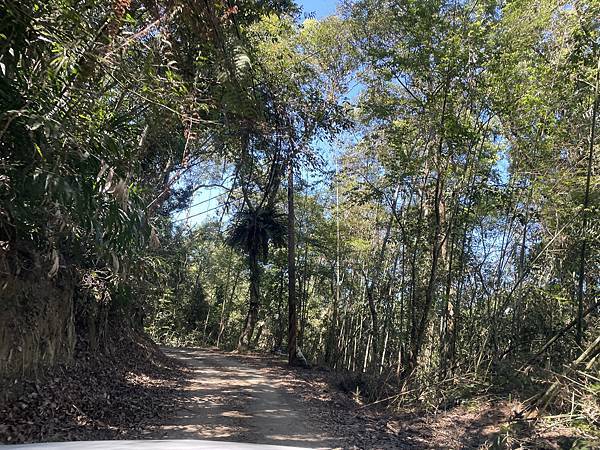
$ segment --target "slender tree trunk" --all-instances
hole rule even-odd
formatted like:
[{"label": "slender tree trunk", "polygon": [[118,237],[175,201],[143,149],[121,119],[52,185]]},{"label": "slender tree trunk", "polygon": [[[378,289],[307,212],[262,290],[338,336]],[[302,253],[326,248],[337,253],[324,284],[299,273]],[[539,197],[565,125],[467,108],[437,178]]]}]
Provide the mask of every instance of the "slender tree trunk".
[{"label": "slender tree trunk", "polygon": [[[401,256],[402,264],[401,262],[400,293],[400,300],[399,321],[399,325],[397,330],[398,348],[398,361],[401,360],[401,354],[403,346],[404,334],[405,336],[404,327],[405,303],[405,285],[406,253],[406,245],[400,243],[401,247]],[[399,374],[400,362],[398,362],[398,372]]]},{"label": "slender tree trunk", "polygon": [[277,332],[275,340],[274,350],[277,351],[282,349],[285,332],[285,324],[283,310],[282,305],[282,301],[284,285],[284,273],[283,268],[280,273],[280,281],[278,293],[277,298],[278,298],[277,303],[278,319]]},{"label": "slender tree trunk", "polygon": [[238,351],[242,352],[247,350],[249,348],[254,330],[258,317],[260,302],[260,268],[258,260],[258,255],[256,251],[251,251],[249,255],[250,281],[249,309],[245,319],[243,330],[238,342]]},{"label": "slender tree trunk", "polygon": [[305,243],[304,248],[304,259],[302,275],[300,285],[300,295],[301,299],[300,312],[301,310],[300,319],[300,327],[298,339],[298,344],[301,349],[304,345],[304,339],[306,324],[308,317],[308,306],[310,277],[309,274],[310,272],[308,264],[308,243]]},{"label": "slender tree trunk", "polygon": [[584,293],[585,269],[585,264],[587,248],[587,243],[586,234],[588,226],[588,215],[587,210],[589,206],[590,189],[590,185],[593,165],[594,149],[595,129],[597,117],[598,103],[598,95],[600,75],[600,59],[599,61],[596,76],[596,83],[594,95],[594,100],[592,116],[592,121],[590,133],[588,162],[587,167],[586,182],[583,209],[582,240],[581,245],[579,265],[579,274],[577,296],[577,325],[576,338],[578,345],[582,344],[584,331],[583,329]]},{"label": "slender tree trunk", "polygon": [[332,278],[331,282],[332,296],[333,300],[331,308],[331,318],[328,331],[326,348],[325,357],[326,364],[330,367],[332,366],[334,359],[334,355],[336,350],[335,345],[335,336],[337,332],[338,310],[338,303],[337,298],[335,295],[335,288],[336,279],[332,271]]},{"label": "slender tree trunk", "polygon": [[[378,361],[379,347],[378,343],[379,339],[379,326],[377,310],[373,293],[373,288],[366,287],[366,291],[367,295],[367,299],[371,317],[371,333],[372,339],[370,339],[372,346],[373,351],[372,352],[373,356],[372,361],[376,365]],[[376,368],[373,368],[373,371],[376,372]]]},{"label": "slender tree trunk", "polygon": [[294,200],[294,185],[293,158],[290,158],[288,165],[288,362],[291,366],[297,364],[297,336],[298,332],[297,321],[296,288],[296,274],[295,223]]},{"label": "slender tree trunk", "polygon": [[366,372],[367,367],[369,359],[372,338],[372,334],[369,334],[367,344],[365,349],[364,360],[362,370],[362,372]]},{"label": "slender tree trunk", "polygon": [[344,351],[343,362],[342,366],[348,371],[350,367],[350,354],[349,349],[351,341],[353,337],[354,315],[351,316],[349,327],[349,332],[347,333],[347,337],[344,346]]},{"label": "slender tree trunk", "polygon": [[[340,291],[341,287],[340,274],[340,228],[339,205],[339,200],[338,161],[336,156],[336,263],[335,272],[336,270],[335,287],[334,312],[333,325],[332,329],[334,334],[337,327],[338,313],[338,309],[340,302]],[[335,337],[333,333],[331,337]]]},{"label": "slender tree trunk", "polygon": [[235,275],[234,279],[229,300],[225,299],[221,313],[219,333],[217,340],[217,347],[219,347],[221,338],[228,321],[228,316],[227,303],[231,303],[233,300],[239,279],[239,270]]},{"label": "slender tree trunk", "polygon": [[[456,291],[454,311],[455,315],[453,322],[450,349],[450,355],[451,367],[454,368],[456,364],[456,358],[457,346],[459,342],[461,321],[461,301],[463,292],[464,280],[464,275],[463,277],[464,269],[465,249],[467,245],[467,225],[465,225],[463,232],[461,246],[461,251],[459,259],[458,284]],[[470,211],[470,207],[467,210],[468,213]]]},{"label": "slender tree trunk", "polygon": [[451,320],[453,319],[454,313],[450,299],[452,288],[452,274],[455,250],[454,233],[449,241],[450,249],[448,263],[448,271],[447,275],[444,299],[443,298],[444,306],[441,321],[440,344],[440,351],[439,355],[440,359],[440,368],[439,379],[443,380],[446,376],[449,358],[450,337],[449,336],[449,332]]},{"label": "slender tree trunk", "polygon": [[219,323],[219,331],[217,335],[217,339],[216,343],[217,349],[219,346],[220,340],[223,328],[224,320],[224,316],[227,300],[229,288],[231,272],[232,268],[232,264],[229,263],[226,276],[226,283],[224,291],[223,299],[221,307],[221,311]]},{"label": "slender tree trunk", "polygon": [[208,324],[210,317],[211,307],[209,302],[203,330],[203,340],[206,344],[207,340],[207,334]]}]

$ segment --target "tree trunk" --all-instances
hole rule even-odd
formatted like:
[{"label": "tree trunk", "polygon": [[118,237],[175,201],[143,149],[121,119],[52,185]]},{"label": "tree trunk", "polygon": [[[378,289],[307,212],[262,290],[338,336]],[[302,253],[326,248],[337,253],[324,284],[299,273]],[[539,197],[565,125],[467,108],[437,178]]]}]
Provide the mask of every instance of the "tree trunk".
[{"label": "tree trunk", "polygon": [[288,362],[291,366],[297,364],[297,315],[296,294],[295,283],[296,285],[295,248],[295,217],[294,206],[293,161],[291,157],[288,166]]},{"label": "tree trunk", "polygon": [[283,268],[280,272],[280,280],[278,293],[277,298],[277,311],[278,316],[277,327],[277,331],[275,339],[274,350],[279,351],[282,349],[285,332],[285,324],[283,316],[282,300],[284,284],[284,273]]},{"label": "tree trunk", "polygon": [[587,246],[586,234],[588,222],[588,215],[587,210],[589,206],[590,186],[592,172],[594,151],[595,127],[597,118],[598,102],[598,95],[600,76],[600,61],[597,69],[591,128],[590,132],[589,149],[584,200],[582,213],[583,217],[581,250],[580,250],[579,273],[577,296],[577,327],[576,338],[578,345],[581,345],[583,338],[583,331],[584,292],[585,270],[585,265]]},{"label": "tree trunk", "polygon": [[251,251],[249,255],[250,280],[249,303],[249,308],[245,320],[243,329],[238,342],[238,351],[242,352],[247,350],[249,347],[258,317],[260,302],[260,268],[258,260],[258,255],[257,251]]},{"label": "tree trunk", "polygon": [[438,282],[438,264],[443,251],[443,244],[444,242],[442,229],[444,218],[444,204],[443,197],[444,185],[442,165],[442,152],[444,140],[444,129],[448,90],[448,85],[446,85],[443,101],[440,123],[440,135],[437,154],[437,170],[434,194],[433,210],[434,214],[433,221],[434,231],[431,248],[431,264],[429,276],[425,292],[425,302],[417,325],[415,337],[412,347],[411,357],[404,375],[405,377],[410,375],[416,367],[418,359],[425,337],[429,316]]},{"label": "tree trunk", "polygon": [[455,250],[454,234],[452,234],[452,238],[448,241],[450,248],[448,262],[448,269],[446,281],[445,294],[443,300],[443,308],[441,320],[439,350],[440,366],[439,377],[440,381],[445,379],[449,360],[450,335],[449,330],[451,322],[454,314],[450,300],[452,289],[452,275]]},{"label": "tree trunk", "polygon": [[232,287],[230,296],[229,297],[229,302],[226,297],[223,303],[219,328],[219,332],[217,340],[217,348],[219,348],[221,339],[228,320],[227,303],[231,303],[233,300],[237,286],[239,278],[239,270],[235,276]]}]

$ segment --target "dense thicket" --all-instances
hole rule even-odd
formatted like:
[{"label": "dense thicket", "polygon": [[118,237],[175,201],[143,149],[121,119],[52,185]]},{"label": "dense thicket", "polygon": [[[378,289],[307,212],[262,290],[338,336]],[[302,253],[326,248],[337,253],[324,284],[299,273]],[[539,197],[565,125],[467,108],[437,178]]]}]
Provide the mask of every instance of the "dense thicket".
[{"label": "dense thicket", "polygon": [[0,129],[2,134],[0,234],[4,278],[20,279],[37,264],[57,283],[67,275],[75,287],[75,314],[101,309],[134,311],[155,339],[168,343],[215,345],[226,348],[288,350],[291,362],[311,361],[334,369],[368,374],[362,392],[371,398],[416,399],[435,405],[451,403],[471,390],[495,386],[539,393],[539,404],[570,402],[571,414],[598,424],[600,247],[597,133],[600,61],[600,2],[592,1],[382,1],[359,0],[341,4],[337,17],[301,21],[295,6],[286,2],[98,2],[82,4],[7,2],[2,22],[2,111]]}]

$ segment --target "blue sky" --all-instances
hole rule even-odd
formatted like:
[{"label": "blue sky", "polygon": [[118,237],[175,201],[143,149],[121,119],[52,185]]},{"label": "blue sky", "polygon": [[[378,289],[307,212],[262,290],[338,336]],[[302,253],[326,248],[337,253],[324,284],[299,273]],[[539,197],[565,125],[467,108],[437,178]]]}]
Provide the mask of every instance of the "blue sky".
[{"label": "blue sky", "polygon": [[334,0],[296,0],[296,3],[301,6],[302,6],[304,13],[315,13],[315,17],[319,19],[335,13],[336,6],[338,2]]}]

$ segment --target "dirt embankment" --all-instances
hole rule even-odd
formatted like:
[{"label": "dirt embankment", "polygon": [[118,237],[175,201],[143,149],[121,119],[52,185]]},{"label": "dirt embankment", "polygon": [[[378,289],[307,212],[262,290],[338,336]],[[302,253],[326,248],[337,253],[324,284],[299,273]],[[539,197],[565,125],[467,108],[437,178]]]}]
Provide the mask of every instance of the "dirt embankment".
[{"label": "dirt embankment", "polygon": [[174,414],[181,398],[182,386],[185,382],[185,370],[174,361],[164,356],[148,338],[130,331],[110,339],[111,354],[78,350],[73,361],[66,365],[57,365],[25,378],[0,377],[0,443],[27,443],[57,441],[119,439],[141,439],[164,417]]},{"label": "dirt embankment", "polygon": [[0,377],[15,375],[22,376],[37,372],[41,367],[49,367],[59,363],[69,361],[73,355],[76,342],[74,320],[74,288],[69,276],[60,276],[50,280],[33,257],[25,262],[19,260],[21,264],[27,264],[26,268],[20,269],[18,274],[11,274],[6,267],[0,267],[0,307],[2,311],[0,315]]}]

